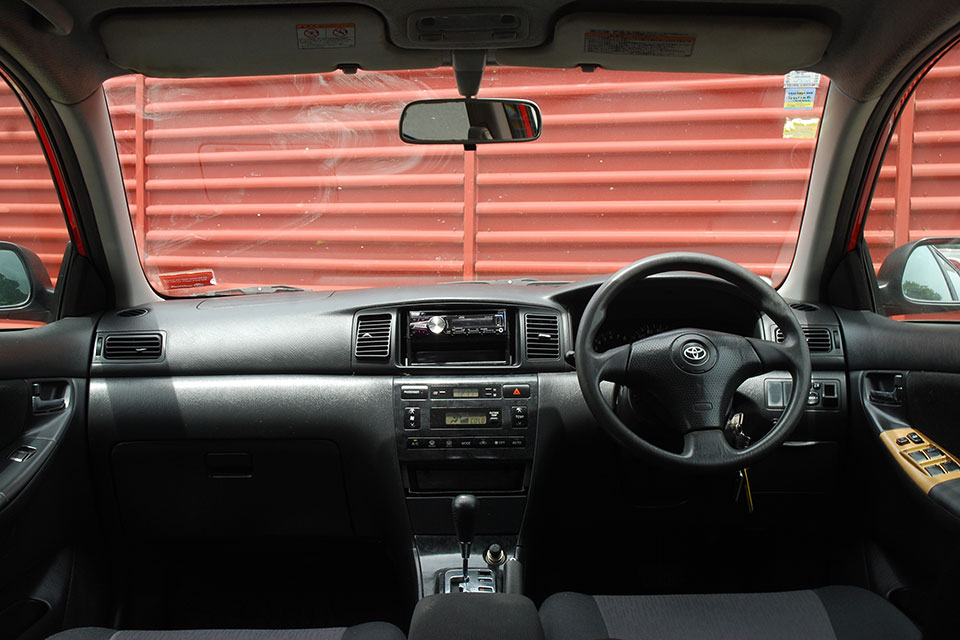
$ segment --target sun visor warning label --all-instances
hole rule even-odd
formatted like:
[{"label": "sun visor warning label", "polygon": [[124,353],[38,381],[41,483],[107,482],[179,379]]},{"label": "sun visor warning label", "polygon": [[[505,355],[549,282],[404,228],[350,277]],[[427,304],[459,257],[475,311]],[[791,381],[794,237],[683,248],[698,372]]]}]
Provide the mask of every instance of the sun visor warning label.
[{"label": "sun visor warning label", "polygon": [[297,24],[298,49],[307,49],[346,48],[355,46],[355,23],[347,24]]},{"label": "sun visor warning label", "polygon": [[613,54],[640,56],[677,57],[688,57],[692,55],[696,39],[694,35],[682,34],[653,33],[634,31],[615,31],[594,29],[584,34],[584,49],[585,53]]}]

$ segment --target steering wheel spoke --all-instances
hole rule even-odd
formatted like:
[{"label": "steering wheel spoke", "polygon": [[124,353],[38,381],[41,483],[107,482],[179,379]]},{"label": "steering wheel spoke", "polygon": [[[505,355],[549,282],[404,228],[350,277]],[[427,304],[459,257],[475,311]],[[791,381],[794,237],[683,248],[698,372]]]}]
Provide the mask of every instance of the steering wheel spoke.
[{"label": "steering wheel spoke", "polygon": [[737,458],[738,452],[730,446],[720,428],[694,430],[685,434],[683,438],[683,449],[680,457],[685,459],[696,460],[705,466],[726,465]]},{"label": "steering wheel spoke", "polygon": [[632,344],[626,344],[592,356],[595,362],[597,378],[600,380],[614,382],[620,384],[625,384],[628,380],[628,369],[630,361]]},{"label": "steering wheel spoke", "polygon": [[759,360],[763,372],[791,370],[795,365],[796,361],[795,346],[787,343],[783,344],[777,343],[762,339],[754,338],[746,338],[746,340],[753,348]]}]

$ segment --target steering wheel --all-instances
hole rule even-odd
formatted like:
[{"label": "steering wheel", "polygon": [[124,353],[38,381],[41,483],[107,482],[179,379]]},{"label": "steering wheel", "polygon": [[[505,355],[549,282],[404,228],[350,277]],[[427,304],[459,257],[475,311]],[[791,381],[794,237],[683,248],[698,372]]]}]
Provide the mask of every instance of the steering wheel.
[{"label": "steering wheel", "polygon": [[[743,468],[772,452],[784,441],[801,420],[810,386],[811,364],[808,347],[799,324],[791,309],[775,290],[752,272],[727,260],[696,253],[666,253],[642,259],[613,274],[593,295],[582,317],[575,348],[578,381],[586,403],[601,427],[629,452],[663,465],[690,471],[715,471]],[[594,340],[607,315],[607,309],[616,296],[648,276],[671,271],[691,271],[715,276],[736,286],[753,303],[755,308],[773,319],[785,337],[782,343],[708,330],[680,329],[658,334],[601,353],[594,350]],[[765,436],[747,448],[735,449],[728,443],[723,431],[736,389],[749,378],[767,371],[788,371],[793,380],[792,393],[779,420]],[[670,422],[669,426],[683,436],[683,450],[677,454],[649,443],[626,425],[604,398],[599,385],[603,380],[650,392]]]}]

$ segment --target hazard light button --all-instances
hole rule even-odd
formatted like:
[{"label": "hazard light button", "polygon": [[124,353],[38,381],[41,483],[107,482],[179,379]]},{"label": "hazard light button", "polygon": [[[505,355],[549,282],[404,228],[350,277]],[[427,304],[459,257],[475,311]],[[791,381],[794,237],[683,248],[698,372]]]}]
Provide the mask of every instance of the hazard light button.
[{"label": "hazard light button", "polygon": [[526,398],[530,397],[530,385],[526,384],[518,384],[516,385],[504,385],[502,388],[503,398]]}]

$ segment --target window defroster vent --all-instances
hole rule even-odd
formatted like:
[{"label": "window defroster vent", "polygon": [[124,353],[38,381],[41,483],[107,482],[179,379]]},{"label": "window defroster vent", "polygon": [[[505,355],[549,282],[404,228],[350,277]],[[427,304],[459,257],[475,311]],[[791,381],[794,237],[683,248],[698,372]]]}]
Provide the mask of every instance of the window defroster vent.
[{"label": "window defroster vent", "polygon": [[526,358],[531,359],[560,359],[559,319],[557,315],[526,314],[524,326],[526,349]]},{"label": "window defroster vent", "polygon": [[393,319],[390,314],[361,315],[358,319],[355,346],[355,358],[360,359],[385,359],[390,356]]}]

